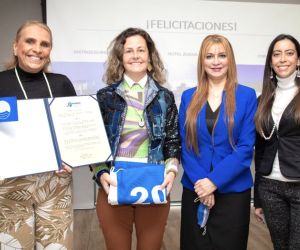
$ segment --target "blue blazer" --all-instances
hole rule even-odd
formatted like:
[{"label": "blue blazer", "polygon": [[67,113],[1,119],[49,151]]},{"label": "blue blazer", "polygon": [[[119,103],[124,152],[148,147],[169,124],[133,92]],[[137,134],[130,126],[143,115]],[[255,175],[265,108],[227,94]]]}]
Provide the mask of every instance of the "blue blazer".
[{"label": "blue blazer", "polygon": [[[234,116],[233,138],[235,145],[233,149],[230,143],[226,122],[225,109],[226,91],[223,94],[219,117],[214,130],[214,139],[209,132],[206,123],[206,104],[199,113],[197,123],[197,127],[199,155],[187,147],[186,140],[185,120],[186,116],[186,111],[190,103],[196,88],[192,88],[184,91],[182,95],[179,113],[179,119],[180,133],[182,141],[182,153],[181,157],[184,170],[183,176],[181,181],[184,187],[194,191],[194,185],[197,180],[205,178],[209,178],[217,187],[218,191],[222,193],[237,192],[242,192],[252,187],[253,183],[250,167],[252,159],[256,135],[255,130],[254,117],[257,105],[256,96],[254,89],[239,84],[236,89],[236,110]],[[210,170],[212,165],[214,170]]]}]

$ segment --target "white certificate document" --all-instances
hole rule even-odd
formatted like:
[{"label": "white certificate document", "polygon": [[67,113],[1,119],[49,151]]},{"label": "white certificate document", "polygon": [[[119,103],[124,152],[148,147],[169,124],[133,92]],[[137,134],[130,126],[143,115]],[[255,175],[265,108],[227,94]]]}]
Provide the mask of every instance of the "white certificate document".
[{"label": "white certificate document", "polygon": [[95,96],[77,96],[73,97],[64,97],[41,99],[17,100],[18,112],[18,121],[12,122],[0,122],[0,178],[8,178],[50,171],[58,170],[61,166],[63,162],[73,167],[77,167],[111,160],[111,149],[108,141],[99,106]]},{"label": "white certificate document", "polygon": [[0,178],[6,178],[43,172],[58,170],[59,162],[53,144],[53,140],[43,99],[34,99],[30,100],[17,100],[19,120],[15,122],[1,122],[0,125]]},{"label": "white certificate document", "polygon": [[94,163],[105,162],[111,160],[111,151],[109,143],[107,139],[106,133],[99,106],[95,96],[76,96],[74,97],[69,97],[49,99],[50,107],[54,130],[58,144],[58,146],[62,161],[73,167],[76,167]]}]

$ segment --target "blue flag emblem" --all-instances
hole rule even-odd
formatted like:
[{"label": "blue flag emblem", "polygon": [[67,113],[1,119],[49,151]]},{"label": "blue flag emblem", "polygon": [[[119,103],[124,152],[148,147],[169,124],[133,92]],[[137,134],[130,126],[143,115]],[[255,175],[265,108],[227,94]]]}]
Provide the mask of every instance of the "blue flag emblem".
[{"label": "blue flag emblem", "polygon": [[17,100],[15,96],[11,97],[0,97],[0,122],[7,122],[18,121],[18,115],[17,104]]}]

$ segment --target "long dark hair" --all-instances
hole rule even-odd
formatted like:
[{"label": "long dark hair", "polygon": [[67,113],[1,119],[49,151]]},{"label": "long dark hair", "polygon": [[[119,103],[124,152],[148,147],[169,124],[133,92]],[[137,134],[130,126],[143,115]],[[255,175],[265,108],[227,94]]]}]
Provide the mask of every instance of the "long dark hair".
[{"label": "long dark hair", "polygon": [[[261,133],[262,130],[266,130],[269,131],[273,125],[271,122],[272,118],[271,111],[275,96],[275,92],[277,85],[277,80],[275,71],[271,68],[273,49],[274,51],[275,44],[279,41],[286,39],[290,40],[295,46],[297,54],[298,60],[300,56],[300,46],[298,41],[293,36],[286,34],[281,34],[274,38],[269,47],[266,59],[264,71],[263,84],[262,92],[260,97],[258,106],[257,111],[255,117],[255,122],[257,131]],[[300,77],[295,77],[295,83],[298,88],[298,92],[296,96],[296,101],[292,108],[292,112],[294,115],[295,122],[300,125]],[[271,79],[271,74],[273,76]]]}]

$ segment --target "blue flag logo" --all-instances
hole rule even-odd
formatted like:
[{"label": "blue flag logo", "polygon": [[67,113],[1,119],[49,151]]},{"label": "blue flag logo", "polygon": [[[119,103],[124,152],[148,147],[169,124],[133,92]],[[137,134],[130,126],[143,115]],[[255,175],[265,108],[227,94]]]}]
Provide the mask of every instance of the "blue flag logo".
[{"label": "blue flag logo", "polygon": [[0,122],[7,122],[18,121],[18,114],[17,105],[17,101],[16,97],[0,97]]}]

